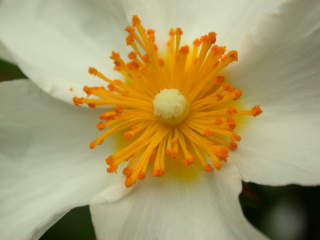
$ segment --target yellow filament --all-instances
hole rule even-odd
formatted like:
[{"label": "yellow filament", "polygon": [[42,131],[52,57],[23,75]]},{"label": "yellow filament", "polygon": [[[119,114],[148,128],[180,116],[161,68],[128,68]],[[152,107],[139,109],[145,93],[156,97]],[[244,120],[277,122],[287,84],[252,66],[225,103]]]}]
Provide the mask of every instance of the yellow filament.
[{"label": "yellow filament", "polygon": [[[129,62],[125,61],[118,52],[112,52],[111,58],[114,63],[116,71],[120,73],[125,81],[112,80],[93,67],[88,68],[89,73],[103,80],[106,85],[95,87],[84,86],[85,97],[73,97],[74,105],[86,104],[90,107],[103,106],[112,106],[112,108],[100,114],[100,121],[96,127],[103,132],[99,137],[90,143],[90,148],[94,148],[112,135],[118,135],[120,139],[125,139],[125,143],[111,156],[107,157],[106,162],[108,166],[107,172],[111,173],[116,172],[120,165],[125,165],[123,172],[125,178],[125,185],[129,187],[141,180],[149,173],[154,176],[163,176],[168,170],[174,172],[178,168],[177,172],[183,172],[184,166],[194,169],[201,168],[206,171],[219,170],[227,160],[230,151],[238,148],[237,142],[242,139],[236,132],[243,116],[256,116],[262,113],[260,106],[255,106],[248,110],[244,109],[237,103],[244,92],[231,86],[221,74],[222,70],[239,59],[236,51],[227,51],[227,47],[216,45],[216,34],[211,32],[194,41],[192,46],[182,46],[182,30],[178,28],[169,30],[169,40],[167,44],[167,49],[163,54],[158,52],[158,47],[155,42],[155,31],[151,29],[144,29],[138,16],[133,16],[131,25],[125,29],[128,34],[126,42],[133,50],[128,54]],[[169,119],[167,122],[154,115],[154,107],[152,103],[156,95],[163,89],[178,89],[186,99],[188,103],[186,110],[176,119]]]}]

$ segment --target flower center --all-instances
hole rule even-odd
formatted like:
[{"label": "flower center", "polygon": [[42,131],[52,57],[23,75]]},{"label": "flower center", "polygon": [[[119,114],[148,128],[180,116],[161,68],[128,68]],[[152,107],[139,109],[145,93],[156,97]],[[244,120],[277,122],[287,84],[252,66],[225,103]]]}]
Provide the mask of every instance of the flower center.
[{"label": "flower center", "polygon": [[182,163],[181,167],[190,166],[208,171],[219,170],[227,160],[229,156],[229,152],[237,149],[237,142],[242,139],[236,132],[238,118],[244,116],[256,116],[263,112],[258,105],[248,110],[243,109],[234,103],[239,100],[243,93],[229,84],[221,72],[225,67],[238,60],[238,53],[233,50],[226,53],[226,47],[216,45],[216,34],[211,32],[194,41],[192,46],[181,46],[181,37],[183,33],[180,28],[170,30],[166,51],[159,54],[155,39],[155,31],[151,29],[145,29],[137,16],[133,16],[132,25],[124,29],[129,33],[126,42],[132,49],[128,56],[128,63],[116,52],[112,52],[111,58],[114,62],[116,71],[122,75],[124,81],[110,79],[95,68],[89,68],[89,73],[103,80],[107,84],[96,87],[84,86],[85,97],[73,97],[74,105],[86,104],[90,107],[103,106],[113,106],[100,114],[100,121],[96,128],[104,132],[89,144],[91,149],[103,143],[106,138],[117,133],[122,133],[124,138],[129,140],[127,144],[106,159],[108,173],[115,173],[121,164],[126,166],[123,170],[126,186],[130,187],[138,180],[143,180],[148,173],[156,177],[164,175],[167,166],[166,161]]},{"label": "flower center", "polygon": [[186,99],[182,93],[177,89],[163,89],[155,96],[153,101],[154,115],[159,117],[162,121],[171,125],[176,125],[182,122],[185,118],[186,117],[189,110],[188,103]]}]

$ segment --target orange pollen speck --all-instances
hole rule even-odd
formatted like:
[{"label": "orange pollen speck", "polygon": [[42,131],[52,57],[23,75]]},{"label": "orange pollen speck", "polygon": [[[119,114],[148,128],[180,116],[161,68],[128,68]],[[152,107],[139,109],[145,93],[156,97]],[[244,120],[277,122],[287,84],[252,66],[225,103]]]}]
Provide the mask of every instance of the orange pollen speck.
[{"label": "orange pollen speck", "polygon": [[[234,88],[221,74],[222,70],[232,63],[238,61],[238,52],[233,50],[227,51],[227,47],[216,45],[217,33],[211,32],[194,40],[190,46],[181,44],[183,32],[181,28],[170,29],[167,49],[163,52],[159,52],[156,44],[155,29],[144,29],[138,16],[132,16],[132,25],[125,28],[127,34],[126,43],[132,48],[127,61],[117,52],[113,51],[111,57],[117,72],[122,75],[123,81],[111,79],[94,67],[88,68],[88,73],[104,81],[99,87],[83,86],[85,97],[74,97],[73,101],[76,106],[84,104],[90,107],[108,106],[99,116],[100,120],[95,127],[103,133],[90,143],[89,147],[93,149],[98,145],[102,144],[106,138],[118,133],[128,141],[127,145],[106,159],[107,173],[115,173],[120,165],[126,165],[122,172],[125,177],[125,186],[130,187],[150,174],[158,178],[166,173],[166,160],[181,162],[181,167],[199,167],[208,172],[221,169],[228,159],[230,152],[236,150],[241,137],[235,131],[239,117],[244,116],[257,116],[263,112],[259,105],[254,106],[250,109],[242,109],[233,104],[244,94],[242,90]],[[154,103],[157,95],[157,103]],[[164,115],[167,121],[163,121]]]}]

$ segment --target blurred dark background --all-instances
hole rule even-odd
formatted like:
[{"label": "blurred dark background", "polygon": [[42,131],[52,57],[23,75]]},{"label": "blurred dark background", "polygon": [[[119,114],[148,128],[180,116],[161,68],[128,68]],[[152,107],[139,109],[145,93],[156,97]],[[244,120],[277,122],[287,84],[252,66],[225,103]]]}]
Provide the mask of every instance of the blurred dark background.
[{"label": "blurred dark background", "polygon": [[[241,204],[245,215],[249,221],[273,240],[320,240],[320,187],[303,187],[295,185],[280,187],[263,186],[250,183],[243,183],[243,191],[240,197]],[[68,240],[72,239],[83,240],[94,240],[95,236],[88,206],[74,209],[67,214],[42,236],[41,240]],[[25,78],[24,74],[16,66],[0,60],[0,81],[4,81]]]}]

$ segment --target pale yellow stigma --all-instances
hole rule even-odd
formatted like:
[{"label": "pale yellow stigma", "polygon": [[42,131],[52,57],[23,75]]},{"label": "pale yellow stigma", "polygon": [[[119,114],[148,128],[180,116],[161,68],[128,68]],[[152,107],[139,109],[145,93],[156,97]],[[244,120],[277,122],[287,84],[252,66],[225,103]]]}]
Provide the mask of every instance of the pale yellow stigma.
[{"label": "pale yellow stigma", "polygon": [[225,46],[216,45],[216,33],[210,32],[195,40],[192,45],[181,45],[183,32],[180,28],[170,30],[166,51],[158,52],[155,36],[155,30],[144,28],[138,16],[133,16],[131,26],[124,28],[128,35],[125,42],[133,49],[126,58],[114,51],[110,57],[113,61],[117,72],[121,74],[124,81],[117,79],[111,79],[95,68],[91,67],[88,72],[104,81],[100,86],[94,87],[84,86],[85,97],[74,97],[74,105],[86,104],[90,107],[108,106],[107,110],[99,115],[100,121],[96,127],[103,133],[90,143],[91,149],[103,143],[105,139],[117,133],[121,133],[124,138],[128,139],[128,143],[106,159],[108,173],[116,173],[120,167],[125,177],[125,186],[130,187],[138,181],[144,179],[147,174],[157,177],[163,176],[168,169],[168,162],[180,162],[182,167],[192,165],[196,168],[200,168],[208,172],[221,169],[229,157],[229,152],[237,149],[241,137],[237,133],[238,119],[243,116],[257,116],[263,112],[258,105],[249,109],[242,109],[240,104],[234,104],[242,97],[243,91],[232,86],[223,75],[223,70],[231,64],[238,61],[238,53],[234,50],[228,51]]},{"label": "pale yellow stigma", "polygon": [[159,117],[164,122],[169,124],[174,125],[178,124],[184,120],[189,110],[188,103],[184,95],[177,89],[162,89],[154,98],[153,103],[154,115]]}]

